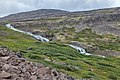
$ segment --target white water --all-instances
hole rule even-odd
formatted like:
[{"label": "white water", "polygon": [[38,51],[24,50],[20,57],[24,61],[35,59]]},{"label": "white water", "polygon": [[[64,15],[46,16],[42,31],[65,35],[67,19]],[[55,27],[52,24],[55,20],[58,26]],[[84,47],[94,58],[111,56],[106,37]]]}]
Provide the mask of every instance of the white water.
[{"label": "white water", "polygon": [[91,54],[86,52],[85,49],[81,48],[82,47],[75,46],[70,44],[69,46],[77,50],[82,54],[89,55],[93,55]]},{"label": "white water", "polygon": [[69,46],[77,50],[82,54],[86,55],[90,55],[97,56],[105,58],[105,56],[92,54],[86,52],[86,50],[80,47],[73,45],[69,44]]},{"label": "white water", "polygon": [[[15,31],[16,31],[26,34],[33,36],[34,38],[43,42],[49,42],[49,39],[43,37],[39,35],[32,34],[31,32],[27,32],[23,31],[17,29],[12,26],[10,25],[12,24],[6,24],[6,27]],[[69,44],[68,46],[69,46],[77,50],[82,54],[87,55],[92,55],[94,54],[87,53],[86,50],[80,47],[73,45]],[[106,58],[104,57],[106,56],[99,55],[95,55],[93,56],[98,56]]]},{"label": "white water", "polygon": [[34,38],[43,42],[49,42],[49,39],[43,37],[39,35],[32,34],[31,32],[27,32],[23,31],[17,29],[12,26],[10,25],[12,24],[6,24],[6,27],[12,29],[12,30],[20,32],[26,34],[33,36]]}]

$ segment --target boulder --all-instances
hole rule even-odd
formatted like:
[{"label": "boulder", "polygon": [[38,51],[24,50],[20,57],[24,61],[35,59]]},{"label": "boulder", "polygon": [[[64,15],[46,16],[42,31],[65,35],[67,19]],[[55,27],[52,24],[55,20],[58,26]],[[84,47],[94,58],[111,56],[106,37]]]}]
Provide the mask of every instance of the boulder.
[{"label": "boulder", "polygon": [[10,52],[5,48],[0,48],[0,56],[8,56]]},{"label": "boulder", "polygon": [[10,57],[11,56],[7,56],[5,57],[1,57],[2,61],[7,61]]},{"label": "boulder", "polygon": [[10,69],[10,65],[8,64],[4,64],[2,68],[2,69],[8,71],[6,70]]},{"label": "boulder", "polygon": [[31,75],[30,80],[37,80],[37,76],[32,76]]},{"label": "boulder", "polygon": [[0,74],[0,78],[5,79],[10,79],[11,78],[11,74],[5,71],[2,71]]}]

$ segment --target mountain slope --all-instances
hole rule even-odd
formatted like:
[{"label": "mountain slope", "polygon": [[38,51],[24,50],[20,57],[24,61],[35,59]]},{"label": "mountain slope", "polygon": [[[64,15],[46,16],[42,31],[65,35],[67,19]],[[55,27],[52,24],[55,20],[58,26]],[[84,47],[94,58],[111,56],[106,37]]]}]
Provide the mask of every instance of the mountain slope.
[{"label": "mountain slope", "polygon": [[[120,62],[119,58],[109,57],[104,58],[95,56],[86,56],[81,54],[72,48],[63,44],[64,43],[54,43],[56,42],[42,43],[37,41],[30,36],[17,32],[13,31],[9,29],[4,26],[0,26],[0,46],[2,47],[6,47],[16,52],[22,53],[26,59],[27,59],[33,62],[38,62],[50,67],[53,68],[57,69],[57,70],[70,75],[78,79],[86,79],[105,80],[114,79],[119,80],[120,78],[120,69],[119,64],[120,66]],[[102,73],[99,73],[100,72]]]},{"label": "mountain slope", "polygon": [[15,20],[15,22],[21,24],[18,22],[20,22],[25,24],[20,26],[25,26],[29,27],[29,25],[32,26],[36,26],[41,27],[39,26],[44,26],[50,29],[61,29],[63,27],[73,27],[77,30],[75,31],[80,31],[86,28],[91,28],[91,29],[99,34],[110,34],[108,33],[116,35],[120,37],[120,26],[119,28],[120,20],[120,9],[119,7],[117,8],[112,8],[96,10],[80,12],[79,11],[77,12],[69,12],[60,10],[48,9],[43,9],[27,12],[20,13],[16,14],[14,14],[4,17],[0,19],[0,22],[6,21],[10,21],[14,22]]},{"label": "mountain slope", "polygon": [[[25,56],[24,57],[31,61],[39,62],[43,64],[52,68],[56,68],[56,69],[72,76],[79,79],[83,79],[104,80],[119,80],[120,78],[120,66],[119,68],[120,62],[120,29],[119,14],[120,8],[112,8],[108,9],[105,9],[89,11],[81,12],[70,12],[55,10],[41,10],[10,15],[1,19],[1,23],[4,24],[9,23],[9,22],[18,29],[31,32],[34,34],[38,34],[50,39],[51,41],[47,43],[44,43],[36,41],[35,39],[30,36],[17,32],[8,29],[4,26],[0,26],[0,46],[5,46],[10,49],[21,53]],[[71,43],[82,47],[86,49],[89,53],[93,54],[97,54],[106,56],[106,58],[99,57],[95,56],[88,56],[80,54],[79,52],[70,47],[64,44],[69,44]]]},{"label": "mountain slope", "polygon": [[[8,17],[3,18],[3,20],[8,19],[6,20],[11,21],[12,25],[13,25],[17,28],[25,31],[29,31],[35,34],[38,34],[50,39],[51,41],[55,41],[67,43],[72,43],[70,42],[75,41],[79,43],[77,44],[83,45],[85,45],[81,47],[85,47],[89,53],[100,54],[107,56],[105,55],[112,56],[120,56],[120,21],[119,23],[120,17],[120,8],[110,8],[108,9],[104,9],[88,11],[80,12],[69,12],[58,10],[45,9],[29,12],[14,14],[13,17],[14,15],[13,19],[11,15]],[[21,20],[20,17],[20,16],[23,16]],[[14,18],[17,21],[13,21]],[[28,15],[25,17],[26,13]],[[36,16],[37,17],[32,17],[32,16]],[[12,18],[9,18],[10,17]]]}]

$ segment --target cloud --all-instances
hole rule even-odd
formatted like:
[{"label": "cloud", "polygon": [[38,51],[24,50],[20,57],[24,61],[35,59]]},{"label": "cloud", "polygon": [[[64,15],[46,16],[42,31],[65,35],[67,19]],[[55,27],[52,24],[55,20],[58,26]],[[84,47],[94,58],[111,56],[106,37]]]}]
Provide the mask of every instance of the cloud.
[{"label": "cloud", "polygon": [[6,15],[14,13],[26,11],[38,9],[59,9],[71,11],[79,11],[84,10],[97,9],[101,8],[114,7],[119,6],[120,2],[119,0],[3,0],[1,1],[0,2],[0,16]]},{"label": "cloud", "polygon": [[120,7],[120,0],[114,0],[114,2],[112,6],[113,7]]}]

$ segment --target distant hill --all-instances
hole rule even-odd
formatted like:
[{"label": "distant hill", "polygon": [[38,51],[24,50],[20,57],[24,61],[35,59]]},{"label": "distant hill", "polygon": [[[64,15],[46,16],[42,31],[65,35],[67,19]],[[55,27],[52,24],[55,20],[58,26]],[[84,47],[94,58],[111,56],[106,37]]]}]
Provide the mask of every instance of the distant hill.
[{"label": "distant hill", "polygon": [[[88,11],[84,11],[70,12],[61,10],[51,9],[43,9],[27,12],[23,12],[15,14],[12,14],[7,16],[0,19],[0,22],[8,21],[17,22],[15,23],[23,22],[22,25],[22,27],[24,22],[25,26],[30,24],[32,26],[34,22],[34,27],[35,25],[38,26],[38,25],[49,27],[51,29],[56,29],[57,26],[57,30],[58,29],[58,25],[60,30],[63,26],[64,24],[64,27],[73,27],[78,31],[80,31],[86,28],[91,28],[91,29],[99,34],[107,34],[109,33],[120,36],[120,8],[118,7],[116,8],[110,8],[94,10]],[[46,19],[48,20],[49,18],[49,21],[46,21]],[[31,22],[28,22],[29,21]]]},{"label": "distant hill", "polygon": [[16,21],[25,20],[38,19],[52,17],[68,16],[75,16],[82,15],[87,16],[87,18],[84,22],[88,23],[92,22],[96,23],[95,22],[107,21],[107,22],[116,20],[116,21],[120,19],[119,16],[120,18],[120,7],[115,7],[117,8],[110,8],[102,9],[94,10],[86,11],[82,11],[70,12],[61,10],[53,9],[41,9],[32,11],[24,12],[13,14],[11,14],[2,18],[0,18],[0,22],[1,20],[5,21],[4,20]]},{"label": "distant hill", "polygon": [[54,9],[40,9],[38,10],[26,12],[23,12],[15,14],[11,14],[7,16],[2,18],[1,20],[4,20],[2,21],[7,20],[13,21],[26,20],[35,19],[46,18],[51,16],[55,17],[53,16],[58,16],[63,15],[69,12],[67,11],[60,10]]}]

